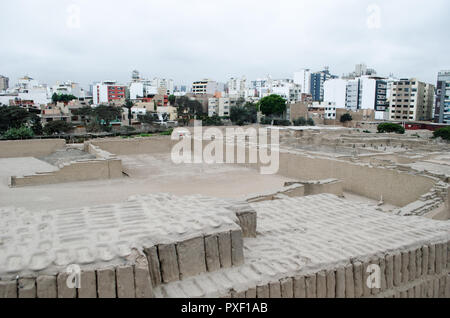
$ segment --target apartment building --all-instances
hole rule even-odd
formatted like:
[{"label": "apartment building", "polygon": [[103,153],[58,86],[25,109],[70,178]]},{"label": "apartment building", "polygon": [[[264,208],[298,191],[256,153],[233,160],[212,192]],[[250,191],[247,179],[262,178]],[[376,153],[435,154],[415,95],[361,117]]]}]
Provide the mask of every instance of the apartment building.
[{"label": "apartment building", "polygon": [[294,72],[294,83],[301,86],[301,90],[302,94],[311,94],[311,73],[310,69],[303,69],[298,72]]},{"label": "apartment building", "polygon": [[195,95],[206,95],[211,94],[209,95],[214,95],[217,89],[217,82],[214,81],[209,79],[205,79],[203,80],[194,82],[192,86],[192,93]]},{"label": "apartment building", "polygon": [[343,108],[355,112],[362,109],[373,110],[378,118],[376,119],[387,119],[385,115],[388,107],[387,100],[387,94],[388,84],[386,79],[380,77],[366,76],[362,76],[351,80],[339,79],[333,79],[329,80],[324,83],[324,99],[328,102],[334,102],[337,108]]},{"label": "apartment building", "polygon": [[93,88],[93,104],[98,105],[103,103],[107,103],[118,102],[126,98],[126,86],[122,85],[118,85],[116,81],[103,81],[103,82],[95,84]]},{"label": "apartment building", "polygon": [[220,98],[209,98],[208,101],[208,115],[209,117],[216,116],[216,115],[220,117],[229,117],[230,115],[231,108],[236,106],[237,100],[237,98],[233,97],[222,97]]},{"label": "apartment building", "polygon": [[9,87],[9,78],[4,76],[0,75],[0,91],[6,91]]},{"label": "apartment building", "polygon": [[393,83],[391,91],[389,120],[416,121],[427,121],[432,119],[432,112],[435,90],[435,86],[433,85],[421,82],[416,79],[402,79]]},{"label": "apartment building", "polygon": [[438,73],[438,76],[436,90],[436,99],[434,119],[435,123],[441,123],[450,124],[450,71],[442,71]]},{"label": "apartment building", "polygon": [[323,101],[324,99],[324,84],[327,80],[335,78],[337,78],[337,76],[330,74],[329,69],[328,67],[325,67],[323,71],[318,72],[314,73],[311,74],[311,80],[310,84],[313,101]]},{"label": "apartment building", "polygon": [[227,90],[228,96],[233,97],[241,97],[245,98],[247,81],[245,76],[240,79],[238,78],[230,78],[228,82],[227,83]]}]

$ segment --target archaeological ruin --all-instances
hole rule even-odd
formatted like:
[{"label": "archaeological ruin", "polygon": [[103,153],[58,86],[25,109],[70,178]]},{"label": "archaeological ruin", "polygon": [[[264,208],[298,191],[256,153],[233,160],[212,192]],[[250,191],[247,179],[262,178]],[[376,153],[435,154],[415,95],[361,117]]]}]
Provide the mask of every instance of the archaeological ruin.
[{"label": "archaeological ruin", "polygon": [[[370,133],[351,128],[321,127],[299,127],[283,128],[265,127],[269,135],[279,134],[279,145],[268,145],[268,151],[279,158],[279,168],[275,174],[260,174],[263,163],[243,162],[237,163],[173,162],[171,153],[177,141],[168,136],[93,139],[80,144],[68,144],[62,139],[0,141],[0,298],[324,298],[450,298],[450,145],[432,138],[424,131],[402,135]],[[262,146],[243,136],[244,143],[235,143],[226,138],[222,140],[224,153],[232,149],[234,159],[241,152],[249,159],[253,150],[261,150]],[[218,140],[214,137],[201,136],[199,141],[189,128],[179,139],[205,150]]]}]

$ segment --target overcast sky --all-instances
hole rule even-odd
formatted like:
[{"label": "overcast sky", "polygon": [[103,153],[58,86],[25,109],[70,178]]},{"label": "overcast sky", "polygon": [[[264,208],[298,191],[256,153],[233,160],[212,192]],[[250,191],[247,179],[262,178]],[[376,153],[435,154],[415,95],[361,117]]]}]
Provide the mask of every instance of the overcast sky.
[{"label": "overcast sky", "polygon": [[51,0],[3,0],[0,9],[0,74],[9,76],[14,84],[19,76],[29,75],[42,82],[52,84],[57,81],[72,80],[86,85],[94,81],[114,79],[126,84],[130,79],[132,70],[137,69],[147,78],[159,77],[172,78],[177,83],[188,84],[192,81],[204,78],[226,81],[229,77],[246,75],[248,79],[263,77],[268,74],[275,78],[293,77],[293,72],[302,68],[317,70],[328,64],[332,73],[339,75],[352,71],[356,63],[363,62],[377,70],[380,75],[392,73],[400,77],[415,77],[435,84],[438,70],[450,69],[449,56],[450,0],[245,0]]}]

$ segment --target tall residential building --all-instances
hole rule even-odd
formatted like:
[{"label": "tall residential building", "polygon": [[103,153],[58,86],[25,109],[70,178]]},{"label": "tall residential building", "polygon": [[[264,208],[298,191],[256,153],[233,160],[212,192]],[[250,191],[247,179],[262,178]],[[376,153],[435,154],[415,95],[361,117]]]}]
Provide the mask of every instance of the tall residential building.
[{"label": "tall residential building", "polygon": [[450,71],[442,71],[438,73],[438,76],[436,90],[436,99],[434,119],[435,123],[441,123],[450,124]]},{"label": "tall residential building", "polygon": [[238,78],[230,78],[230,79],[227,83],[227,91],[229,96],[232,97],[245,97],[246,86],[246,78],[245,76],[240,79]]},{"label": "tall residential building", "polygon": [[346,95],[347,85],[348,81],[343,79],[329,79],[324,84],[324,101],[333,102],[337,108],[346,108],[347,103],[346,102]]},{"label": "tall residential building", "polygon": [[311,73],[310,69],[303,69],[298,72],[294,72],[294,83],[301,86],[301,93],[304,94],[311,94]]},{"label": "tall residential building", "polygon": [[208,79],[204,79],[204,80],[194,82],[192,86],[192,93],[195,95],[214,95],[217,89],[217,82]]},{"label": "tall residential building", "polygon": [[103,103],[118,102],[126,98],[126,86],[117,84],[116,81],[103,81],[102,83],[98,83],[94,85],[93,90],[93,104],[98,105]]},{"label": "tall residential building", "polygon": [[331,75],[329,71],[328,67],[325,67],[323,71],[318,72],[314,73],[311,74],[311,84],[310,84],[313,101],[323,101],[324,99],[324,82],[330,79],[337,78],[337,76]]},{"label": "tall residential building", "polygon": [[1,76],[0,74],[0,91],[6,91],[9,87],[9,78],[4,76]]},{"label": "tall residential building", "polygon": [[390,106],[390,120],[413,121],[426,121],[432,119],[432,112],[435,90],[434,85],[428,84],[421,82],[416,79],[402,79],[393,83],[391,91]]},{"label": "tall residential building", "polygon": [[333,79],[329,80],[324,83],[324,101],[335,103],[336,108],[345,108],[352,111],[356,111],[362,109],[374,110],[376,117],[378,113],[379,119],[383,119],[387,108],[387,83],[385,79],[377,77],[362,76],[351,80],[337,79]]}]

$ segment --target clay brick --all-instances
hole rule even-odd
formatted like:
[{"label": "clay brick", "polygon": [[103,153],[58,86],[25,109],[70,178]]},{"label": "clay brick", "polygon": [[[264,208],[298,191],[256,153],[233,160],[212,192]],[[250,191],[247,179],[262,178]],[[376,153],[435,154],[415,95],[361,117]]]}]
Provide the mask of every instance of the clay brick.
[{"label": "clay brick", "polygon": [[207,270],[210,272],[218,271],[221,267],[220,263],[219,250],[218,240],[217,236],[213,235],[214,236],[209,236],[205,237],[205,244],[206,262]]},{"label": "clay brick", "polygon": [[77,289],[75,288],[69,288],[67,285],[67,279],[69,278],[69,274],[65,272],[63,272],[57,275],[57,288],[58,298],[65,299],[76,298],[77,296]]},{"label": "clay brick", "polygon": [[135,290],[136,298],[154,298],[152,284],[147,258],[143,256],[137,259],[134,268]]},{"label": "clay brick", "polygon": [[219,253],[221,268],[230,268],[232,265],[232,253],[231,240],[231,236],[230,232],[225,232],[227,233],[219,233],[218,237],[219,249]]},{"label": "clay brick", "polygon": [[158,254],[158,250],[156,246],[155,246],[148,248],[144,249],[144,252],[147,256],[147,258],[149,266],[150,274],[153,286],[154,287],[158,286],[162,283],[161,272],[160,263]]},{"label": "clay brick", "polygon": [[393,256],[391,255],[387,255],[386,258],[386,285],[388,290],[392,289],[394,286],[394,263]]},{"label": "clay brick", "polygon": [[402,257],[401,278],[402,276],[401,282],[404,284],[408,283],[409,279],[409,252],[402,252]]},{"label": "clay brick", "polygon": [[371,288],[369,288],[368,283],[369,277],[371,273],[368,272],[368,268],[370,264],[370,262],[364,262],[363,265],[363,297],[370,297],[372,293]]},{"label": "clay brick", "polygon": [[428,275],[429,259],[429,247],[427,246],[423,246],[422,249],[422,272],[421,270],[422,276]]},{"label": "clay brick", "polygon": [[336,272],[336,298],[345,298],[345,287],[346,281],[345,276],[345,268],[341,267],[343,268],[338,268]]},{"label": "clay brick", "polygon": [[333,270],[328,270],[326,274],[326,282],[327,294],[327,298],[335,298],[336,296],[336,286],[335,271]]},{"label": "clay brick", "polygon": [[306,286],[305,277],[301,276],[303,277],[295,277],[294,280],[294,298],[306,298]]},{"label": "clay brick", "polygon": [[413,250],[409,252],[409,281],[412,282],[415,280],[416,276],[416,252],[417,251]]},{"label": "clay brick", "polygon": [[97,289],[96,276],[96,272],[92,270],[87,270],[89,271],[83,271],[81,272],[80,283],[80,287],[78,290],[78,298],[97,298]]},{"label": "clay brick", "polygon": [[434,245],[430,245],[429,248],[429,254],[428,269],[428,273],[429,275],[433,275],[435,273],[436,263],[436,246]]},{"label": "clay brick", "polygon": [[35,298],[37,297],[36,288],[36,280],[33,278],[19,278],[18,285],[18,297],[21,298]]},{"label": "clay brick", "polygon": [[240,211],[236,212],[236,216],[238,217],[240,228],[241,226],[242,232],[244,237],[248,238],[252,238],[256,237],[257,219],[257,213],[249,207],[249,209],[244,211]]},{"label": "clay brick", "polygon": [[56,299],[57,297],[57,291],[56,276],[39,276],[36,280],[37,294],[37,298],[45,298]]},{"label": "clay brick", "polygon": [[115,271],[112,267],[107,269],[101,269],[97,270],[97,293],[99,298],[116,298],[116,290]]},{"label": "clay brick", "polygon": [[422,250],[420,247],[418,250],[417,248],[415,252],[416,256],[416,279],[420,278],[422,275]]},{"label": "clay brick", "polygon": [[0,299],[9,298],[17,298],[17,281],[15,280],[11,281],[0,281]]},{"label": "clay brick", "polygon": [[317,285],[316,278],[316,274],[314,274],[306,276],[306,281],[305,279],[306,285],[306,298],[317,298],[317,293],[316,289]]},{"label": "clay brick", "polygon": [[270,297],[269,286],[270,285],[263,285],[261,286],[257,286],[256,291],[256,298],[268,298]]},{"label": "clay brick", "polygon": [[446,277],[445,290],[445,298],[450,298],[450,276],[448,273]]},{"label": "clay brick", "polygon": [[117,298],[135,298],[135,287],[134,274],[134,270],[133,266],[120,266],[116,268],[117,293]]},{"label": "clay brick", "polygon": [[246,298],[245,296],[245,292],[240,292],[232,291],[231,294],[231,298],[238,299],[242,299]]},{"label": "clay brick", "polygon": [[387,288],[386,275],[386,262],[385,258],[380,258],[379,261],[380,270],[381,274],[381,285],[380,292],[384,292]]},{"label": "clay brick", "polygon": [[446,278],[447,277],[443,276],[439,279],[439,296],[437,297],[442,298],[446,297],[445,296],[445,290]]},{"label": "clay brick", "polygon": [[281,297],[284,298],[292,298],[294,297],[293,288],[293,279],[291,278],[285,278],[287,279],[283,279],[280,281],[281,285]]},{"label": "clay brick", "polygon": [[422,296],[422,289],[420,284],[419,284],[415,286],[414,289],[414,298],[421,298]]},{"label": "clay brick", "polygon": [[402,272],[401,274],[402,266],[402,255],[399,253],[394,255],[394,284],[397,288],[398,287],[401,285],[402,281]]},{"label": "clay brick", "polygon": [[244,264],[243,243],[242,231],[238,230],[234,231],[231,231],[231,236],[232,256],[232,265],[235,266],[239,266],[243,264]]},{"label": "clay brick", "polygon": [[245,298],[255,299],[256,297],[256,288],[251,288],[245,292]]},{"label": "clay brick", "polygon": [[167,283],[179,280],[180,278],[179,268],[175,245],[173,244],[169,244],[167,245],[159,245],[158,248],[158,256],[159,254],[161,273],[163,282]]},{"label": "clay brick", "polygon": [[178,243],[177,246],[178,261],[179,265],[180,279],[195,276],[202,273],[206,273],[205,245],[203,237],[199,237],[182,242]]},{"label": "clay brick", "polygon": [[443,245],[441,244],[436,244],[435,249],[436,255],[435,270],[436,274],[440,274],[442,272],[443,264]]},{"label": "clay brick", "polygon": [[363,280],[363,267],[362,263],[358,262],[353,263],[354,277],[354,294],[356,298],[361,298],[364,294],[363,284],[365,283]]},{"label": "clay brick", "polygon": [[280,282],[273,282],[269,284],[269,297],[272,298],[281,298],[281,286]]},{"label": "clay brick", "polygon": [[345,292],[346,298],[355,298],[355,286],[354,279],[353,266],[354,265],[350,264],[346,266],[345,267]]},{"label": "clay brick", "polygon": [[317,274],[317,279],[316,277],[317,282],[317,286],[316,290],[317,294],[317,298],[326,298],[327,296],[326,276],[326,271],[322,271]]}]

